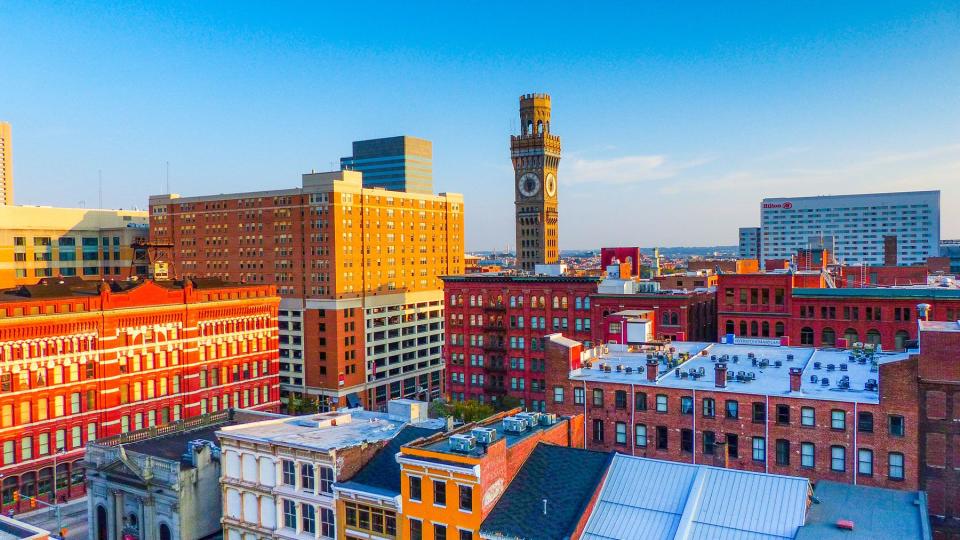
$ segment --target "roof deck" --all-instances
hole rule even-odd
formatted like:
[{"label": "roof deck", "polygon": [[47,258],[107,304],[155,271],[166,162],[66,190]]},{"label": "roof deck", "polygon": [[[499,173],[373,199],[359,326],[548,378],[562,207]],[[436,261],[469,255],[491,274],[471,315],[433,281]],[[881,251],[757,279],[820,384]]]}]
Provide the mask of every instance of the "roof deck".
[{"label": "roof deck", "polygon": [[[646,386],[776,396],[789,396],[823,400],[879,404],[879,365],[908,359],[909,353],[868,353],[863,351],[798,347],[720,344],[695,342],[673,342],[668,350],[661,352],[613,344],[588,350],[582,358],[591,366],[571,371],[569,379],[577,381],[605,382]],[[790,368],[801,369],[800,392],[791,392],[790,386]],[[657,360],[659,374],[655,382],[648,380],[647,369],[648,355]],[[717,367],[720,363],[726,365],[726,387],[721,389],[716,386]]]}]

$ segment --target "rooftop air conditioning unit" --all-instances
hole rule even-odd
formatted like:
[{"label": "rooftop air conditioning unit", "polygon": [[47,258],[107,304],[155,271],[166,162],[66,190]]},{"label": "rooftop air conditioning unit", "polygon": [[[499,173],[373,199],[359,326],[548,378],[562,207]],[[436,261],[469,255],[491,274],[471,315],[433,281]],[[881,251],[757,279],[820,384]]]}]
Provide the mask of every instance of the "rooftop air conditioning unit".
[{"label": "rooftop air conditioning unit", "polygon": [[492,444],[497,438],[497,430],[493,428],[483,427],[479,427],[471,430],[471,435],[475,437],[478,443],[485,444]]},{"label": "rooftop air conditioning unit", "polygon": [[503,419],[503,430],[509,433],[521,433],[525,431],[528,424],[528,419],[516,416],[511,417],[507,417]]},{"label": "rooftop air conditioning unit", "polygon": [[540,413],[531,411],[529,412],[523,412],[516,415],[517,417],[525,419],[527,422],[528,426],[532,428],[540,423]]},{"label": "rooftop air conditioning unit", "polygon": [[449,440],[450,449],[457,452],[463,452],[465,453],[474,450],[477,440],[473,435],[456,434],[451,436]]},{"label": "rooftop air conditioning unit", "polygon": [[554,413],[544,413],[540,415],[540,424],[544,426],[549,426],[555,424],[557,421],[557,415]]}]

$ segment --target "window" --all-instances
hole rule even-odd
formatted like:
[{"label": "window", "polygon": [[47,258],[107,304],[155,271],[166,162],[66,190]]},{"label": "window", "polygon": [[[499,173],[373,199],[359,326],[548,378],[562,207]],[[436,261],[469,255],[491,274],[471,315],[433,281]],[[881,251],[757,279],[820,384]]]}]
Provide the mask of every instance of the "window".
[{"label": "window", "polygon": [[873,451],[869,449],[858,449],[858,474],[865,476],[873,476]]},{"label": "window", "polygon": [[752,404],[752,418],[754,423],[764,423],[766,420],[766,415],[765,404],[761,402],[756,402]]},{"label": "window", "polygon": [[459,529],[459,540],[473,540],[473,534],[471,530],[461,529]]},{"label": "window", "polygon": [[831,446],[831,470],[839,472],[845,471],[845,448],[841,446]]},{"label": "window", "polygon": [[715,418],[715,400],[712,398],[704,398],[702,402],[702,411],[703,417],[708,418]]},{"label": "window", "polygon": [[835,430],[845,430],[845,411],[841,410],[831,410],[831,428]]},{"label": "window", "polygon": [[314,468],[312,464],[301,464],[301,477],[302,489],[309,491],[313,491],[315,488],[315,483]]},{"label": "window", "polygon": [[625,409],[627,406],[627,395],[626,391],[621,390],[617,390],[615,393],[615,407],[618,409]]},{"label": "window", "polygon": [[473,508],[473,490],[471,486],[459,485],[459,510],[467,512],[471,512]]},{"label": "window", "polygon": [[801,407],[801,425],[810,427],[815,425],[815,409],[811,407]]},{"label": "window", "polygon": [[641,392],[635,392],[635,410],[640,411],[647,411],[647,397],[645,393]]},{"label": "window", "polygon": [[626,422],[615,422],[615,443],[619,445],[626,445],[627,436],[626,429]]},{"label": "window", "polygon": [[904,456],[902,453],[892,452],[888,454],[888,474],[890,479],[895,480],[904,480]]},{"label": "window", "polygon": [[681,414],[686,415],[693,415],[693,401],[692,397],[688,396],[682,396],[680,402]]},{"label": "window", "polygon": [[422,525],[422,521],[417,519],[409,518],[409,535],[411,540],[422,540],[423,536]]},{"label": "window", "polygon": [[808,468],[815,468],[815,445],[810,442],[801,442],[801,467]]},{"label": "window", "polygon": [[728,456],[732,458],[738,458],[739,452],[738,435],[734,434],[726,434],[726,444],[727,448]]},{"label": "window", "polygon": [[446,525],[440,524],[433,524],[434,534],[434,540],[447,540],[447,529]]},{"label": "window", "polygon": [[282,482],[284,485],[295,486],[296,482],[296,467],[294,462],[290,460],[282,460]]},{"label": "window", "polygon": [[593,441],[598,443],[602,443],[604,439],[603,426],[603,419],[593,419]]},{"label": "window", "polygon": [[656,443],[657,449],[664,450],[668,449],[668,429],[664,426],[657,426],[656,429],[657,439]]},{"label": "window", "polygon": [[635,424],[635,440],[636,446],[641,447],[647,447],[647,429],[646,425],[642,424]]},{"label": "window", "polygon": [[658,394],[656,397],[656,411],[659,412],[666,413],[668,409],[667,402],[668,399],[666,395]]},{"label": "window", "polygon": [[302,522],[302,526],[303,532],[315,534],[316,530],[316,522],[315,509],[312,505],[303,503],[305,504],[301,504]]},{"label": "window", "polygon": [[681,429],[681,452],[693,453],[693,431],[689,429]]},{"label": "window", "polygon": [[762,437],[752,437],[752,457],[754,461],[762,462],[766,460],[766,454],[765,439]]},{"label": "window", "polygon": [[563,403],[564,399],[564,388],[560,386],[556,386],[558,387],[554,387],[554,403]]},{"label": "window", "polygon": [[297,522],[296,509],[296,503],[291,500],[283,499],[283,519],[284,527],[292,529],[296,529]]},{"label": "window", "polygon": [[433,489],[434,503],[435,505],[445,507],[446,505],[446,482],[439,480],[433,480]]},{"label": "window", "polygon": [[869,412],[859,412],[858,417],[858,431],[866,433],[873,433],[873,414]]},{"label": "window", "polygon": [[583,405],[585,396],[584,395],[584,389],[578,387],[574,389],[574,404],[579,405]]},{"label": "window", "polygon": [[409,496],[410,500],[415,501],[421,501],[421,478],[414,476],[410,476],[408,480],[409,486]]},{"label": "window", "polygon": [[901,437],[905,436],[905,422],[903,416],[895,415],[888,416],[889,432],[891,436]]},{"label": "window", "polygon": [[334,538],[336,537],[335,522],[335,514],[333,510],[321,507],[320,509],[321,523],[321,528],[320,535],[323,537]]},{"label": "window", "polygon": [[592,402],[594,407],[603,407],[603,389],[593,389],[592,394]]},{"label": "window", "polygon": [[780,404],[776,408],[776,419],[777,423],[782,425],[786,425],[790,424],[790,405]]},{"label": "window", "polygon": [[727,400],[725,404],[725,411],[726,417],[730,419],[734,419],[738,418],[738,402],[734,400]]},{"label": "window", "polygon": [[712,431],[702,431],[703,443],[703,455],[714,455],[716,446],[715,433]]},{"label": "window", "polygon": [[782,439],[778,439],[776,442],[776,464],[785,466],[790,464],[790,444],[788,440]]},{"label": "window", "polygon": [[334,468],[322,466],[319,468],[320,476],[320,493],[332,494],[332,485],[335,481],[334,474]]}]

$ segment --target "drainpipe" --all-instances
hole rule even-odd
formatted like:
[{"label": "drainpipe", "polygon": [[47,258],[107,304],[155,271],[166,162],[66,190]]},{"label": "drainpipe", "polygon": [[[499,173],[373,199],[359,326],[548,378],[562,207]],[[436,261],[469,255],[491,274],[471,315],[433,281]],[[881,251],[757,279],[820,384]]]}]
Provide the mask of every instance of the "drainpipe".
[{"label": "drainpipe", "polygon": [[631,412],[631,425],[634,429],[634,433],[631,437],[631,455],[635,455],[636,449],[636,427],[635,420],[636,402],[636,398],[635,385],[631,383],[630,387],[631,389],[632,398],[631,403],[632,403]]},{"label": "drainpipe", "polygon": [[857,446],[858,442],[858,403],[854,401],[854,416],[852,424],[853,432],[853,461],[854,465],[853,470],[853,485],[857,485],[857,480],[859,465],[859,450]]},{"label": "drainpipe", "polygon": [[765,395],[765,400],[765,467],[765,472],[769,473],[769,426],[770,422],[769,399],[769,395]]},{"label": "drainpipe", "polygon": [[696,414],[697,407],[696,390],[694,387],[693,391],[692,404],[692,449],[692,463],[696,465],[696,447],[697,449],[696,440],[696,422],[697,412]]},{"label": "drainpipe", "polygon": [[587,448],[587,425],[588,420],[587,415],[587,401],[586,386],[586,382],[584,379],[583,384],[583,398],[584,420],[584,448]]}]

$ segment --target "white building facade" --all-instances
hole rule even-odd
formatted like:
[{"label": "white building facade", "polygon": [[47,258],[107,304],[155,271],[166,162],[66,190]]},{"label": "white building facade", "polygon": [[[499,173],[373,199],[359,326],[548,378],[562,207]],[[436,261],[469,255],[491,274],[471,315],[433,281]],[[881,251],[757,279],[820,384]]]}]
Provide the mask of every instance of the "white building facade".
[{"label": "white building facade", "polygon": [[761,206],[761,262],[770,259],[788,259],[795,254],[797,249],[822,247],[831,251],[837,263],[847,264],[884,265],[885,246],[895,246],[897,265],[924,264],[927,258],[938,255],[940,240],[940,191],[917,191],[909,192],[763,199]]}]

